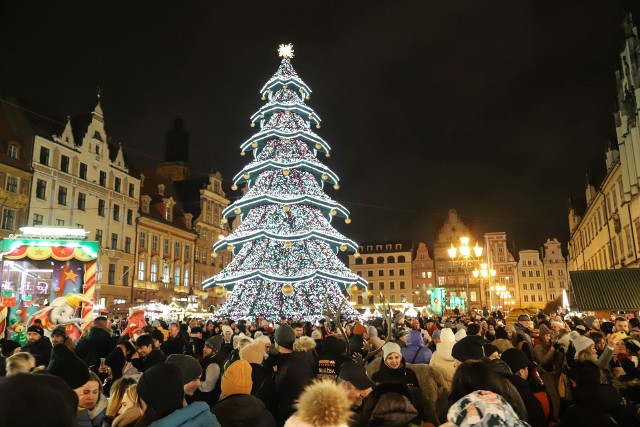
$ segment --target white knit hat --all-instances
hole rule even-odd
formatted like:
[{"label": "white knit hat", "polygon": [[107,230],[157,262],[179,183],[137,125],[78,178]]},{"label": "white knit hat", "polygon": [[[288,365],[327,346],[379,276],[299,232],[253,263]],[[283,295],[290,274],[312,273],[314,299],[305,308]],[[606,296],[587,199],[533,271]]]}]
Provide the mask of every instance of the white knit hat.
[{"label": "white knit hat", "polygon": [[221,329],[223,334],[227,331],[231,332],[232,334],[233,332],[233,331],[231,327],[227,325],[222,325]]},{"label": "white knit hat", "polygon": [[440,342],[436,344],[436,351],[443,352],[440,354],[444,354],[450,357],[453,346],[456,341],[455,336],[450,328],[443,328],[440,333]]},{"label": "white knit hat", "polygon": [[385,359],[392,353],[396,353],[401,356],[402,355],[400,346],[398,344],[391,342],[389,342],[382,346],[383,356],[383,360],[387,360]]},{"label": "white knit hat", "polygon": [[584,350],[588,349],[590,346],[595,344],[593,340],[585,336],[579,336],[573,340],[574,348],[575,346],[576,354],[575,352],[576,357]]},{"label": "white knit hat", "polygon": [[455,334],[455,341],[457,342],[466,337],[467,336],[466,331],[465,329],[459,329]]}]

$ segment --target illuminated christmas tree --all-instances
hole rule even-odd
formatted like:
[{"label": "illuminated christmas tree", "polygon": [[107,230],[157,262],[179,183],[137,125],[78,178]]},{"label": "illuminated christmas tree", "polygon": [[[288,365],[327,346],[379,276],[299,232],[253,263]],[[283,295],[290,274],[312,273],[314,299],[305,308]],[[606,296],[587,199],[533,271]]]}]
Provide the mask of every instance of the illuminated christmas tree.
[{"label": "illuminated christmas tree", "polygon": [[348,224],[350,220],[348,210],[325,194],[323,190],[327,184],[339,189],[338,176],[318,160],[317,155],[322,152],[329,158],[330,146],[312,130],[312,125],[320,129],[320,118],[305,103],[312,90],[300,79],[292,66],[293,49],[291,45],[281,45],[279,51],[282,61],[277,71],[260,91],[263,100],[268,101],[251,118],[251,126],[259,125],[260,130],[241,145],[241,156],[251,152],[255,158],[234,177],[234,190],[240,184],[246,184],[248,191],[222,212],[224,224],[237,215],[241,217],[241,223],[231,234],[214,244],[214,251],[231,250],[235,255],[233,261],[217,275],[203,282],[204,288],[212,288],[217,295],[224,295],[227,289],[233,289],[225,304],[215,313],[215,317],[232,319],[264,317],[271,320],[279,320],[281,316],[309,320],[321,317],[326,299],[332,311],[341,306],[345,318],[354,318],[359,315],[348,303],[341,290],[346,288],[349,293],[367,293],[367,281],[350,271],[337,257],[339,251],[357,252],[358,246],[331,226],[332,219],[341,218]]}]

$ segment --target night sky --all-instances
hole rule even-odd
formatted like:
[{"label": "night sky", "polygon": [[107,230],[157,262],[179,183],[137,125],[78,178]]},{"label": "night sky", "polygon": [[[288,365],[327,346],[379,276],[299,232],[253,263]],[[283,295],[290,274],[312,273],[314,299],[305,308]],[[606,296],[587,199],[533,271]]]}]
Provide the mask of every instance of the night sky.
[{"label": "night sky", "polygon": [[454,207],[462,217],[474,217],[477,238],[486,231],[506,231],[518,249],[539,247],[548,237],[558,237],[567,249],[567,197],[582,198],[586,171],[602,177],[607,140],[614,138],[615,72],[622,39],[621,23],[626,4],[621,1],[421,1],[412,2],[314,1],[84,1],[80,2],[5,0],[0,3],[0,93],[24,98],[58,120],[92,111],[97,87],[101,88],[107,131],[114,142],[122,142],[127,156],[152,165],[162,160],[165,136],[175,116],[182,115],[191,137],[190,158],[194,176],[219,170],[230,180],[250,157],[239,157],[239,145],[253,134],[248,119],[262,103],[258,91],[280,64],[276,49],[280,43],[294,43],[294,68],[313,91],[309,104],[323,120],[319,133],[333,148],[331,159],[321,158],[342,178],[340,191],[326,191],[352,211],[353,222],[348,227],[341,221],[336,227],[356,241],[412,239],[432,243],[436,221]]}]

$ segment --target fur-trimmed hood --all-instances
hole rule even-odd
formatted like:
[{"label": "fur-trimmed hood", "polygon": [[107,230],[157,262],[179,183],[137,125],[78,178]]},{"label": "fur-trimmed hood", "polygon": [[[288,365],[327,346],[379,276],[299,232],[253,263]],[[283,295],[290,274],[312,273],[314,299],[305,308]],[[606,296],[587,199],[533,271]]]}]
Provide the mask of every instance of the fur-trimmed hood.
[{"label": "fur-trimmed hood", "polygon": [[353,414],[350,409],[350,403],[346,390],[331,380],[321,380],[313,383],[305,388],[296,405],[297,412],[286,421],[284,427],[347,427],[349,420]]},{"label": "fur-trimmed hood", "polygon": [[310,351],[316,348],[316,342],[310,337],[306,336],[302,336],[295,341],[293,345],[293,351],[301,352],[305,352]]}]

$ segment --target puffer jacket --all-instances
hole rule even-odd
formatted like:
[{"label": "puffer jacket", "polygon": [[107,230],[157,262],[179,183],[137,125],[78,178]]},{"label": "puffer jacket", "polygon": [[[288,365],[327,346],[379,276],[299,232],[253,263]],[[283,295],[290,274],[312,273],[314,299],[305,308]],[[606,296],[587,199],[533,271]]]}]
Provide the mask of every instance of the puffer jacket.
[{"label": "puffer jacket", "polygon": [[401,350],[403,358],[409,363],[416,364],[428,364],[432,356],[431,350],[425,347],[423,338],[420,332],[415,329],[408,334],[406,347],[402,348]]},{"label": "puffer jacket", "polygon": [[211,410],[222,427],[242,427],[246,426],[263,427],[275,427],[275,421],[273,416],[267,409],[263,402],[255,396],[244,394],[237,394],[226,397],[213,406]]},{"label": "puffer jacket", "polygon": [[177,410],[165,417],[150,424],[149,427],[221,427],[215,416],[211,412],[209,406],[204,402],[194,402],[187,406]]}]

